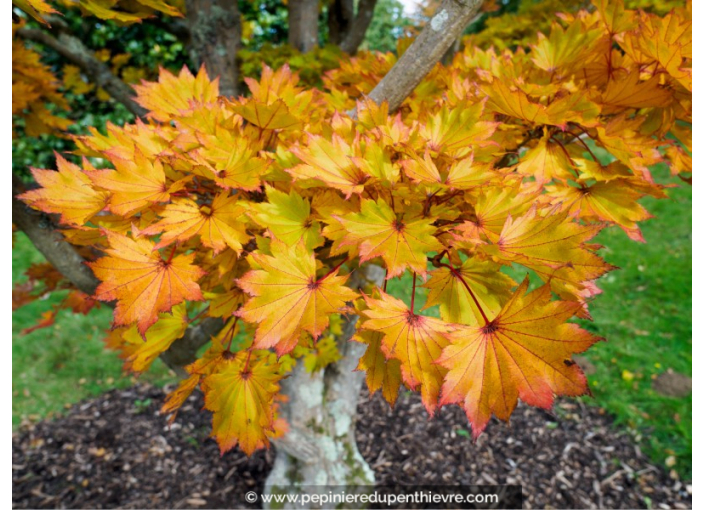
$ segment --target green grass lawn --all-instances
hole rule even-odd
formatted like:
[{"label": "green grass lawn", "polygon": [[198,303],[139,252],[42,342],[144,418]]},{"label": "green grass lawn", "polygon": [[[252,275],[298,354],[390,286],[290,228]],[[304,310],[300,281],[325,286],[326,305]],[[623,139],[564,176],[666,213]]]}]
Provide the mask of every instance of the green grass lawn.
[{"label": "green grass lawn", "polygon": [[[594,396],[586,401],[609,410],[623,426],[632,427],[642,438],[645,452],[663,465],[669,456],[676,460],[673,468],[684,478],[691,478],[692,398],[671,398],[660,396],[651,389],[652,377],[669,369],[691,376],[692,352],[691,347],[691,189],[687,184],[669,191],[672,200],[643,200],[644,205],[657,217],[644,223],[642,228],[647,244],[634,243],[615,227],[602,232],[596,240],[606,247],[601,252],[608,262],[622,268],[601,279],[599,283],[604,292],[590,306],[594,322],[583,322],[583,326],[608,340],[593,347],[586,355],[596,367],[596,373],[589,377]],[[36,419],[61,411],[65,405],[112,388],[131,385],[135,378],[121,375],[121,362],[113,352],[105,352],[102,343],[104,332],[109,326],[111,311],[105,307],[87,317],[64,311],[53,327],[21,336],[20,330],[34,323],[60,296],[54,296],[17,310],[13,315],[13,426],[25,419]],[[23,272],[31,262],[41,261],[41,257],[22,234],[18,234],[13,253],[13,282],[21,281]],[[409,301],[411,285],[410,278],[389,281],[388,292]],[[149,374],[141,377],[157,384],[173,380],[167,369],[157,361]],[[424,302],[424,289],[420,288],[416,307]]]},{"label": "green grass lawn", "polygon": [[633,243],[620,229],[607,229],[598,236],[597,241],[606,247],[601,252],[607,261],[621,268],[601,278],[599,286],[605,291],[590,306],[594,322],[583,322],[583,326],[608,340],[594,346],[586,355],[596,365],[596,373],[588,378],[594,394],[592,402],[605,408],[616,416],[618,422],[631,426],[640,431],[648,453],[658,462],[664,462],[669,456],[675,459],[674,467],[682,477],[691,478],[692,437],[692,397],[670,398],[655,393],[651,387],[652,377],[669,370],[692,376],[692,195],[690,185],[683,186],[669,190],[670,200],[643,199],[642,203],[656,218],[643,223],[642,230],[647,244]]}]

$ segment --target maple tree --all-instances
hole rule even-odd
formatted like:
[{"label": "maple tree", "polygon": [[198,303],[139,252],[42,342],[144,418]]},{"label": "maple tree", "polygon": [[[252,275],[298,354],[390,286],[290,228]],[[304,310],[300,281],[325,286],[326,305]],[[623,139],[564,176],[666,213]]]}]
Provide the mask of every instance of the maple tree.
[{"label": "maple tree", "polygon": [[[197,73],[160,71],[158,81],[136,85],[134,99],[113,83],[113,95],[129,102],[139,119],[76,139],[80,165],[57,157],[57,170],[31,170],[38,187],[20,193],[13,203],[14,221],[57,268],[35,276],[49,288],[73,288],[64,305],[85,313],[102,302],[114,304],[114,327],[105,342],[122,353],[126,369],[142,373],[158,356],[185,375],[162,409],[172,415],[197,387],[205,393],[205,408],[213,413],[213,433],[223,452],[237,446],[249,454],[275,440],[281,448],[281,473],[297,459],[312,465],[321,454],[317,441],[333,450],[326,462],[362,465],[351,424],[362,377],[393,406],[401,386],[419,392],[430,416],[441,406],[456,403],[465,409],[474,437],[482,433],[492,415],[507,421],[519,401],[548,409],[556,396],[588,394],[586,377],[571,358],[600,340],[569,320],[588,317],[599,278],[614,268],[601,258],[593,238],[605,227],[619,227],[635,241],[644,241],[637,224],[650,216],[638,202],[643,196],[666,197],[665,187],[654,181],[648,167],[662,163],[686,181],[691,171],[692,82],[691,2],[662,15],[626,9],[622,1],[595,0],[589,8],[560,14],[545,31],[498,49],[469,43],[445,65],[437,63],[478,10],[480,2],[459,3],[447,0],[414,41],[400,42],[398,55],[362,52],[321,75],[322,88],[303,87],[287,64],[275,70],[264,65],[260,79],[244,78],[249,93],[234,96],[232,67],[208,58]],[[93,15],[126,22],[159,11],[176,15],[170,3],[150,0],[133,12],[121,11],[116,2],[80,2]],[[52,80],[30,70],[22,73],[18,88],[32,78],[36,91],[16,111],[38,116],[34,101],[52,100]],[[47,236],[24,205],[57,216],[58,230]],[[410,304],[386,291],[388,280],[405,276],[410,283]],[[39,0],[14,3],[39,19],[50,7]],[[520,267],[530,274],[519,285],[503,268]],[[345,471],[343,481],[369,481],[369,472]],[[20,52],[23,69],[40,65],[35,55]],[[415,302],[420,287],[428,289],[425,305]],[[61,124],[44,115],[46,129],[61,129]],[[18,303],[31,299],[32,290],[20,289]],[[337,476],[328,464],[329,484]]]}]

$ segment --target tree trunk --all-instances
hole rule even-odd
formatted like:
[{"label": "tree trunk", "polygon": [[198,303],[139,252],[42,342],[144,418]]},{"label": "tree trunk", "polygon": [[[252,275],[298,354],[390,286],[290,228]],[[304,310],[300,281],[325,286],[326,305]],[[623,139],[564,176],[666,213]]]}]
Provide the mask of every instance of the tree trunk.
[{"label": "tree trunk", "polygon": [[318,42],[318,0],[289,0],[288,5],[289,44],[303,53],[307,53],[317,46]]},{"label": "tree trunk", "polygon": [[341,49],[350,55],[354,55],[363,41],[367,30],[373,18],[377,0],[360,0],[358,4],[358,11],[352,23],[340,44]]},{"label": "tree trunk", "polygon": [[[275,441],[276,455],[274,466],[265,484],[265,494],[303,494],[307,490],[316,490],[308,486],[337,486],[341,490],[350,485],[362,486],[374,484],[374,473],[358,451],[355,435],[356,408],[365,372],[355,372],[360,357],[365,353],[366,345],[349,341],[356,329],[358,317],[353,315],[347,318],[337,343],[342,359],[319,373],[309,374],[302,363],[298,363],[290,376],[281,382],[282,392],[289,400],[281,405],[281,415],[289,423],[289,431],[284,437]],[[379,266],[368,265],[362,267],[350,277],[349,287],[356,288],[368,282],[380,285],[383,281],[385,273]],[[285,508],[297,508],[289,503]]]},{"label": "tree trunk", "polygon": [[210,78],[220,77],[219,86],[220,94],[224,96],[236,96],[238,87],[238,70],[236,56],[240,46],[241,36],[241,29],[239,12],[236,0],[186,0],[186,19],[190,33],[190,56],[194,66],[199,66],[204,64]]},{"label": "tree trunk", "polygon": [[354,0],[333,0],[328,9],[328,43],[339,46],[348,34],[354,22]]}]

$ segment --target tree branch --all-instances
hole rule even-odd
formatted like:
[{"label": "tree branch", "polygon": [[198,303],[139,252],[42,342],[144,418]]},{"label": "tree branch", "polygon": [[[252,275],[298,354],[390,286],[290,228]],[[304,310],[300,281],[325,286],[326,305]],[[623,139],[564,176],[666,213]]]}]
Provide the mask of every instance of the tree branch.
[{"label": "tree branch", "polygon": [[[24,185],[13,173],[12,205],[13,223],[24,232],[32,243],[53,266],[78,289],[87,294],[93,295],[100,282],[73,246],[65,240],[48,215],[32,209],[15,197],[24,191]],[[161,355],[161,359],[179,375],[185,374],[182,367],[194,361],[199,348],[207,343],[213,335],[217,334],[224,325],[223,320],[218,318],[207,318],[197,325],[189,327],[182,338],[175,341],[168,350]]]},{"label": "tree branch", "polygon": [[183,367],[195,361],[198,350],[204,345],[224,327],[225,323],[222,319],[209,317],[200,322],[198,325],[189,326],[182,337],[174,342],[167,351],[163,352],[160,357],[165,364],[175,371],[178,375],[182,376],[186,375]]},{"label": "tree branch", "polygon": [[60,233],[47,215],[31,208],[16,198],[16,194],[24,191],[21,181],[13,174],[12,206],[13,222],[18,228],[24,232],[33,244],[57,270],[80,290],[92,296],[100,282],[94,275],[81,256],[72,245],[68,243]]},{"label": "tree branch", "polygon": [[[443,0],[435,14],[418,37],[382,80],[369,94],[369,98],[378,104],[389,102],[389,112],[394,112],[442,57],[451,45],[460,35],[476,14],[482,4],[482,0]],[[356,118],[356,110],[352,110],[351,115]]]},{"label": "tree branch", "polygon": [[355,17],[352,25],[349,29],[339,47],[345,52],[353,56],[363,41],[369,26],[373,18],[377,0],[359,0],[358,11]]},{"label": "tree branch", "polygon": [[18,30],[18,34],[25,39],[36,42],[52,49],[84,71],[96,85],[103,88],[113,98],[124,105],[130,112],[139,117],[143,116],[148,112],[134,101],[135,91],[111,72],[109,67],[94,56],[92,51],[83,44],[79,38],[62,31],[55,37],[40,29],[23,28]]}]

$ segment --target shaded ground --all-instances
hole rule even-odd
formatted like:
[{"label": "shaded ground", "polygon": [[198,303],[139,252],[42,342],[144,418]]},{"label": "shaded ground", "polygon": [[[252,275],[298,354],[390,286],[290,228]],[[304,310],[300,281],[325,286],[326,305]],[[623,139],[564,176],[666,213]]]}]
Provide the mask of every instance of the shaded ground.
[{"label": "shaded ground", "polygon": [[[646,459],[628,435],[611,427],[609,417],[599,414],[599,409],[567,400],[556,405],[556,417],[532,408],[520,407],[513,415],[510,427],[493,421],[475,445],[468,437],[466,417],[458,407],[444,408],[430,421],[417,395],[401,396],[393,411],[378,396],[361,404],[358,437],[361,452],[373,468],[379,484],[431,485],[436,484],[459,485],[509,483],[523,485],[525,508],[691,508],[691,487],[673,479]],[[158,410],[165,394],[160,389],[144,385],[124,390],[116,390],[72,407],[64,418],[36,424],[13,434],[13,506],[17,508],[45,508],[49,507],[228,508],[252,507],[242,499],[248,490],[261,490],[275,452],[259,452],[249,459],[237,450],[220,457],[216,444],[208,438],[209,420],[200,395],[190,398],[170,430]]]}]

